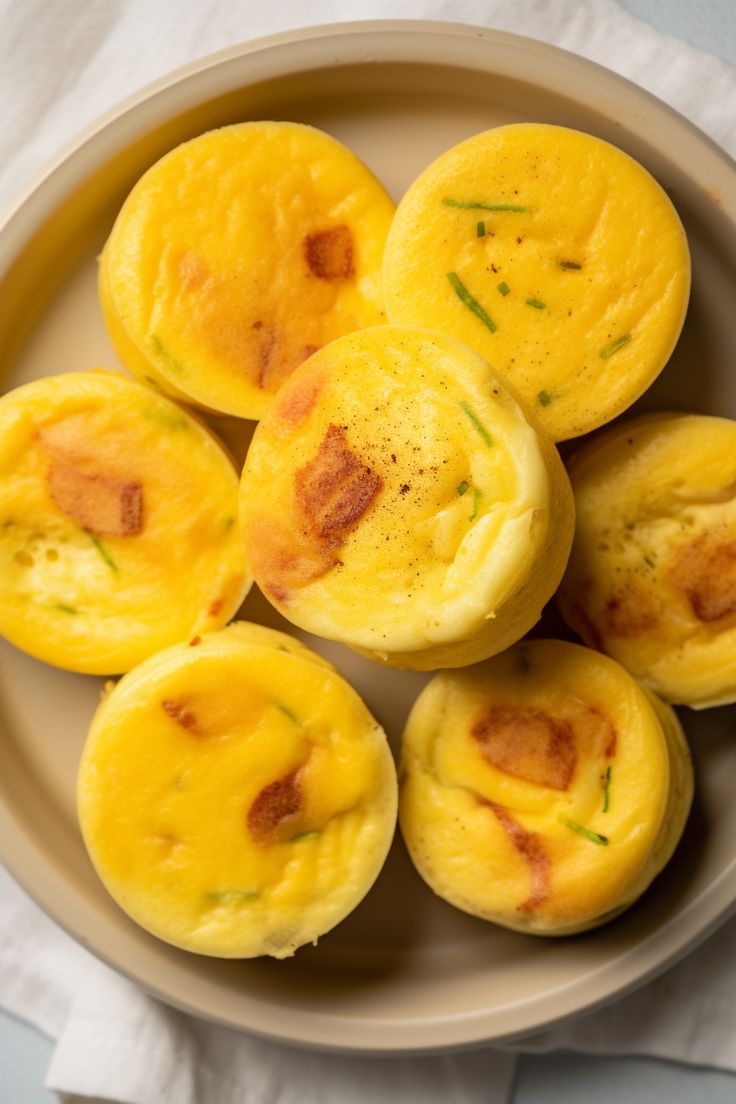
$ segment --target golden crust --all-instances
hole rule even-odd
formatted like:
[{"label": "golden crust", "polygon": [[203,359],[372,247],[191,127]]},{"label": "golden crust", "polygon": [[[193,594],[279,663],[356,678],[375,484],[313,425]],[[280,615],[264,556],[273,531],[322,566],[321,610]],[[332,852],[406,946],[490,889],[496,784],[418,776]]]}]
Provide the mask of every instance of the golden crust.
[{"label": "golden crust", "polygon": [[444,153],[419,176],[400,201],[387,243],[384,270],[387,315],[392,324],[430,326],[456,336],[478,350],[514,386],[556,441],[578,436],[606,422],[627,408],[655,379],[672,352],[684,320],[690,290],[690,260],[684,229],[667,195],[644,168],[619,149],[591,135],[556,126],[527,123],[498,127],[470,138]]},{"label": "golden crust", "polygon": [[390,327],[376,327],[344,337],[321,350],[294,374],[255,433],[243,473],[240,511],[248,561],[261,589],[285,617],[309,631],[343,642],[381,662],[418,669],[472,662],[509,646],[535,622],[563,572],[574,524],[570,491],[558,454],[544,432],[533,426],[512,392],[472,350],[441,334]]},{"label": "golden crust", "polygon": [[633,903],[669,859],[683,829],[692,797],[692,769],[683,733],[672,710],[638,685],[612,660],[576,645],[555,641],[528,640],[475,668],[438,674],[418,698],[407,723],[400,770],[400,825],[413,862],[433,891],[458,908],[499,924],[537,934],[562,935],[597,926]]},{"label": "golden crust", "polygon": [[111,339],[124,365],[141,379],[201,407],[245,417],[260,418],[289,374],[325,343],[346,332],[384,321],[380,273],[384,243],[394,209],[390,198],[366,167],[340,142],[312,127],[285,122],[250,122],[209,132],[172,150],[142,177],[124,204],[100,259],[100,298]]},{"label": "golden crust", "polygon": [[570,472],[577,503],[578,521],[571,558],[557,599],[564,617],[584,641],[612,655],[630,671],[667,700],[699,707],[736,701],[736,423],[725,419],[694,415],[662,414],[643,416],[601,434],[572,458]]},{"label": "golden crust", "polygon": [[0,519],[0,569],[5,584],[0,602],[0,631],[10,642],[47,663],[89,674],[121,673],[161,648],[222,626],[234,615],[250,585],[237,532],[237,474],[222,446],[206,428],[171,402],[113,372],[85,372],[45,378],[10,392],[0,400],[0,477],[3,507]]},{"label": "golden crust", "polygon": [[396,775],[384,734],[355,693],[331,665],[285,634],[240,622],[191,644],[165,650],[125,676],[103,701],[93,721],[82,758],[78,786],[79,821],[90,856],[106,888],[131,917],[157,937],[189,951],[220,957],[288,956],[327,932],[357,905],[378,875],[392,839],[396,818]]}]

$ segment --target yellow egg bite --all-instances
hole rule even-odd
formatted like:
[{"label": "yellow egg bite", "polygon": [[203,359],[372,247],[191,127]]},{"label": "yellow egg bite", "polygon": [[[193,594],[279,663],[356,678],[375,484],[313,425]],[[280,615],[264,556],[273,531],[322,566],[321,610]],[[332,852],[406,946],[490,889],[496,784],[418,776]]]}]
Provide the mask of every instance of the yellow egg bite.
[{"label": "yellow egg bite", "polygon": [[384,734],[355,692],[327,662],[287,635],[237,622],[222,631],[204,636],[198,646],[179,645],[160,653],[123,678],[97,709],[83,754],[78,781],[78,808],[83,837],[97,872],[118,904],[150,933],[185,950],[218,957],[288,956],[334,927],[359,903],[378,875],[391,842],[396,822],[396,773]]},{"label": "yellow egg bite", "polygon": [[474,669],[437,674],[419,697],[407,722],[400,774],[400,825],[416,869],[435,892],[457,908],[504,926],[542,935],[568,935],[601,924],[631,905],[668,861],[682,833],[692,798],[692,770],[687,744],[673,710],[639,685],[613,660],[577,645],[551,640],[526,641]]},{"label": "yellow egg bite", "polygon": [[593,136],[557,126],[515,123],[482,133],[447,151],[420,175],[400,202],[387,244],[384,268],[387,313],[390,323],[431,326],[461,338],[489,359],[518,389],[556,441],[577,436],[603,424],[628,407],[652,382],[671,355],[684,320],[690,289],[690,259],[684,229],[666,193],[642,166],[617,148]]},{"label": "yellow egg bite", "polygon": [[578,511],[578,523],[570,562],[559,593],[559,604],[566,621],[587,643],[613,656],[637,677],[668,700],[701,708],[736,701],[736,422],[723,418],[683,414],[654,414],[614,427],[587,445],[572,458],[570,469]]},{"label": "yellow egg bite", "polygon": [[241,519],[250,566],[261,589],[286,618],[312,632],[349,645],[384,663],[418,669],[462,665],[488,656],[518,640],[537,619],[562,576],[572,537],[573,511],[570,488],[558,454],[545,434],[532,427],[511,391],[476,353],[445,334],[378,326],[341,338],[312,357],[286,384],[266,418],[258,425],[245,465],[241,487]]},{"label": "yellow egg bite", "polygon": [[381,255],[395,206],[381,185],[356,155],[331,136],[309,126],[284,122],[251,122],[211,131],[174,149],[146,172],[126,200],[101,256],[99,287],[101,302],[110,337],[124,365],[138,377],[198,406],[248,418],[260,418],[291,371],[324,344],[348,331],[384,322],[381,283]]},{"label": "yellow egg bite", "polygon": [[224,625],[238,608],[252,581],[247,575],[236,522],[238,478],[230,458],[211,432],[169,400],[113,372],[89,371],[41,379],[10,392],[0,400],[0,633],[22,650],[59,667],[94,675],[124,672],[163,647]]}]

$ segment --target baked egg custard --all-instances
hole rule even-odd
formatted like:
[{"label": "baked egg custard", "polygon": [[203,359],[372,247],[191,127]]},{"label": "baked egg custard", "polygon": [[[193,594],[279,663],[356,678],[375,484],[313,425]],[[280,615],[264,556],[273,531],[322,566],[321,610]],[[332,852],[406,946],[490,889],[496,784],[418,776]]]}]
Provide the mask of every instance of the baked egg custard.
[{"label": "baked egg custard", "polygon": [[234,614],[250,585],[237,526],[238,478],[228,454],[208,430],[168,399],[112,372],[90,371],[44,378],[7,393],[0,401],[0,633],[19,648],[55,666],[92,675],[124,672],[161,648],[224,625]]},{"label": "baked egg custard", "polygon": [[285,122],[251,122],[215,129],[177,147],[150,168],[133,189],[118,216],[101,257],[99,283],[101,302],[110,337],[123,363],[137,378],[202,407],[247,418],[261,418],[284,379],[319,347],[346,332],[385,321],[381,285],[381,256],[395,205],[365,164],[336,139],[310,126]]},{"label": "baked egg custard", "polygon": [[623,151],[593,136],[558,126],[529,123],[502,126],[477,135],[445,152],[416,179],[399,204],[386,247],[384,273],[387,314],[391,324],[430,326],[458,337],[477,350],[516,387],[556,441],[577,436],[603,424],[628,407],[652,382],[671,355],[684,320],[690,289],[690,258],[685,232],[670,199],[650,174]]},{"label": "baked egg custard", "polygon": [[692,769],[687,745],[674,711],[638,684],[613,660],[580,646],[552,640],[530,640],[470,669],[436,674],[417,700],[406,727],[400,771],[400,825],[416,869],[434,892],[459,909],[510,928],[543,935],[567,935],[599,925],[631,905],[670,858],[682,832],[692,799]]},{"label": "baked egg custard", "polygon": [[376,327],[345,336],[318,352],[292,376],[255,432],[242,477],[240,514],[248,561],[261,590],[287,619],[315,634],[343,642],[383,663],[418,669],[462,665],[491,655],[519,639],[534,623],[562,576],[572,537],[573,509],[569,483],[556,450],[544,432],[532,426],[513,393],[478,354],[449,336],[395,327]]},{"label": "baked egg custard", "polygon": [[81,761],[78,786],[78,810],[85,843],[99,876],[117,903],[151,934],[188,951],[225,958],[288,957],[332,928],[359,903],[378,875],[391,842],[396,822],[396,773],[384,733],[354,691],[327,662],[284,634],[238,622],[193,644],[176,646],[159,654],[125,676],[101,703],[93,721]]},{"label": "baked egg custard", "polygon": [[633,674],[669,701],[701,708],[736,701],[736,421],[698,414],[650,414],[610,429],[574,455],[569,467],[577,505],[578,520],[571,559],[557,599],[566,621],[585,642],[613,656]]}]

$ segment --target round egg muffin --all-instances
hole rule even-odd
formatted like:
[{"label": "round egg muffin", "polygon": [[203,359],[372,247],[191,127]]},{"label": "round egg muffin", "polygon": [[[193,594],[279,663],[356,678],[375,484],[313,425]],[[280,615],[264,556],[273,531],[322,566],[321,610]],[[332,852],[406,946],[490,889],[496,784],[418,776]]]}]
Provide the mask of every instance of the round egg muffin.
[{"label": "round egg muffin", "polygon": [[572,537],[573,509],[568,479],[555,448],[544,432],[531,425],[516,397],[478,354],[446,335],[392,327],[376,327],[343,337],[318,352],[292,376],[255,432],[243,472],[240,514],[248,562],[261,589],[286,619],[318,635],[343,642],[383,663],[417,669],[464,665],[500,651],[520,638],[535,623],[562,576]]},{"label": "round egg muffin", "polygon": [[701,708],[736,701],[736,421],[693,414],[653,414],[613,427],[575,454],[569,466],[579,515],[573,549],[558,599],[564,618],[585,642],[613,656],[633,674],[669,701]]},{"label": "round egg muffin", "polygon": [[475,136],[444,153],[417,178],[400,202],[386,248],[384,271],[387,314],[393,324],[432,326],[460,338],[482,353],[518,390],[556,440],[578,436],[606,422],[628,407],[652,382],[671,355],[684,320],[690,289],[690,258],[683,226],[666,193],[644,168],[622,151],[596,137],[558,126],[531,123],[502,126]]},{"label": "round egg muffin", "polygon": [[18,388],[0,399],[0,633],[22,650],[55,666],[90,674],[123,673],[159,649],[224,625],[234,615],[250,585],[237,526],[238,478],[231,459],[211,433],[171,401],[113,372],[90,371],[45,378]]},{"label": "round egg muffin", "polygon": [[313,127],[289,122],[250,122],[214,130],[177,147],[150,168],[132,190],[115,223],[101,257],[99,286],[102,307],[110,337],[125,367],[142,380],[204,408],[248,418],[260,418],[289,374],[318,348],[341,334],[384,321],[381,284],[381,260],[394,206],[386,191],[361,161],[339,141]]},{"label": "round egg muffin", "polygon": [[153,935],[185,950],[223,958],[288,957],[335,926],[360,902],[378,875],[390,846],[396,823],[396,773],[384,733],[354,691],[327,662],[287,635],[239,622],[189,645],[178,645],[159,654],[125,676],[99,706],[85,746],[78,780],[78,809],[84,840],[98,874],[118,905]]},{"label": "round egg muffin", "polygon": [[437,674],[418,698],[407,723],[400,772],[400,825],[416,869],[435,893],[459,909],[504,926],[540,935],[565,935],[598,926],[631,905],[668,861],[682,833],[692,799],[692,769],[687,745],[674,711],[639,685],[613,660],[580,646],[553,640],[528,640],[475,668]]}]

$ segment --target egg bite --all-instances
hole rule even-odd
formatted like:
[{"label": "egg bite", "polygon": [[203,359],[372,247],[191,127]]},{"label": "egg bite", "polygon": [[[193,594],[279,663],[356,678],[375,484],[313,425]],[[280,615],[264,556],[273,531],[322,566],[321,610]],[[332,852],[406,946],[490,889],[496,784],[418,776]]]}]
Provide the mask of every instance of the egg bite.
[{"label": "egg bite", "polygon": [[692,770],[687,744],[674,711],[637,683],[613,660],[581,646],[554,640],[530,640],[474,668],[437,674],[418,698],[407,723],[400,769],[400,826],[415,867],[434,892],[459,909],[510,928],[541,935],[570,935],[606,922],[635,901],[669,860],[684,828],[692,798]]},{"label": "egg bite", "polygon": [[573,507],[569,483],[556,450],[545,433],[532,425],[512,392],[477,353],[446,335],[392,327],[378,327],[343,337],[317,353],[290,378],[254,435],[241,481],[240,515],[248,563],[262,591],[285,617],[308,631],[346,644],[382,663],[417,669],[463,665],[508,647],[533,625],[562,576],[572,537]]},{"label": "egg bite", "polygon": [[50,664],[86,674],[114,674],[126,671],[161,648],[223,626],[235,613],[252,581],[246,570],[237,524],[238,478],[232,461],[212,433],[168,399],[113,372],[88,371],[41,379],[5,394],[0,403],[0,633],[19,648]]},{"label": "egg bite", "polygon": [[115,901],[151,934],[184,950],[222,958],[287,957],[333,928],[360,902],[380,872],[396,826],[396,770],[383,732],[357,695],[331,665],[286,635],[238,622],[219,632],[206,635],[197,646],[179,645],[162,652],[126,675],[103,701],[94,718],[84,750],[78,779],[78,810],[84,841],[97,872]]},{"label": "egg bite", "polygon": [[610,429],[574,454],[569,466],[579,514],[570,562],[557,597],[565,621],[588,644],[610,654],[639,679],[669,701],[702,708],[736,701],[736,422],[723,418],[689,414],[649,414]]},{"label": "egg bite", "polygon": [[384,271],[387,315],[392,324],[432,326],[462,339],[481,353],[512,382],[556,441],[574,437],[596,428],[626,409],[654,380],[672,353],[684,320],[690,290],[690,259],[684,228],[666,193],[647,171],[624,152],[594,136],[558,126],[531,123],[502,126],[474,136],[444,153],[419,176],[400,202],[386,248]]},{"label": "egg bite", "polygon": [[369,169],[338,140],[312,127],[289,122],[251,122],[220,128],[180,145],[154,164],[134,187],[119,214],[100,258],[99,295],[110,337],[125,367],[140,379],[197,406],[246,418],[260,418],[291,371],[322,345],[349,331],[384,322],[381,280],[382,253],[395,205]]}]

